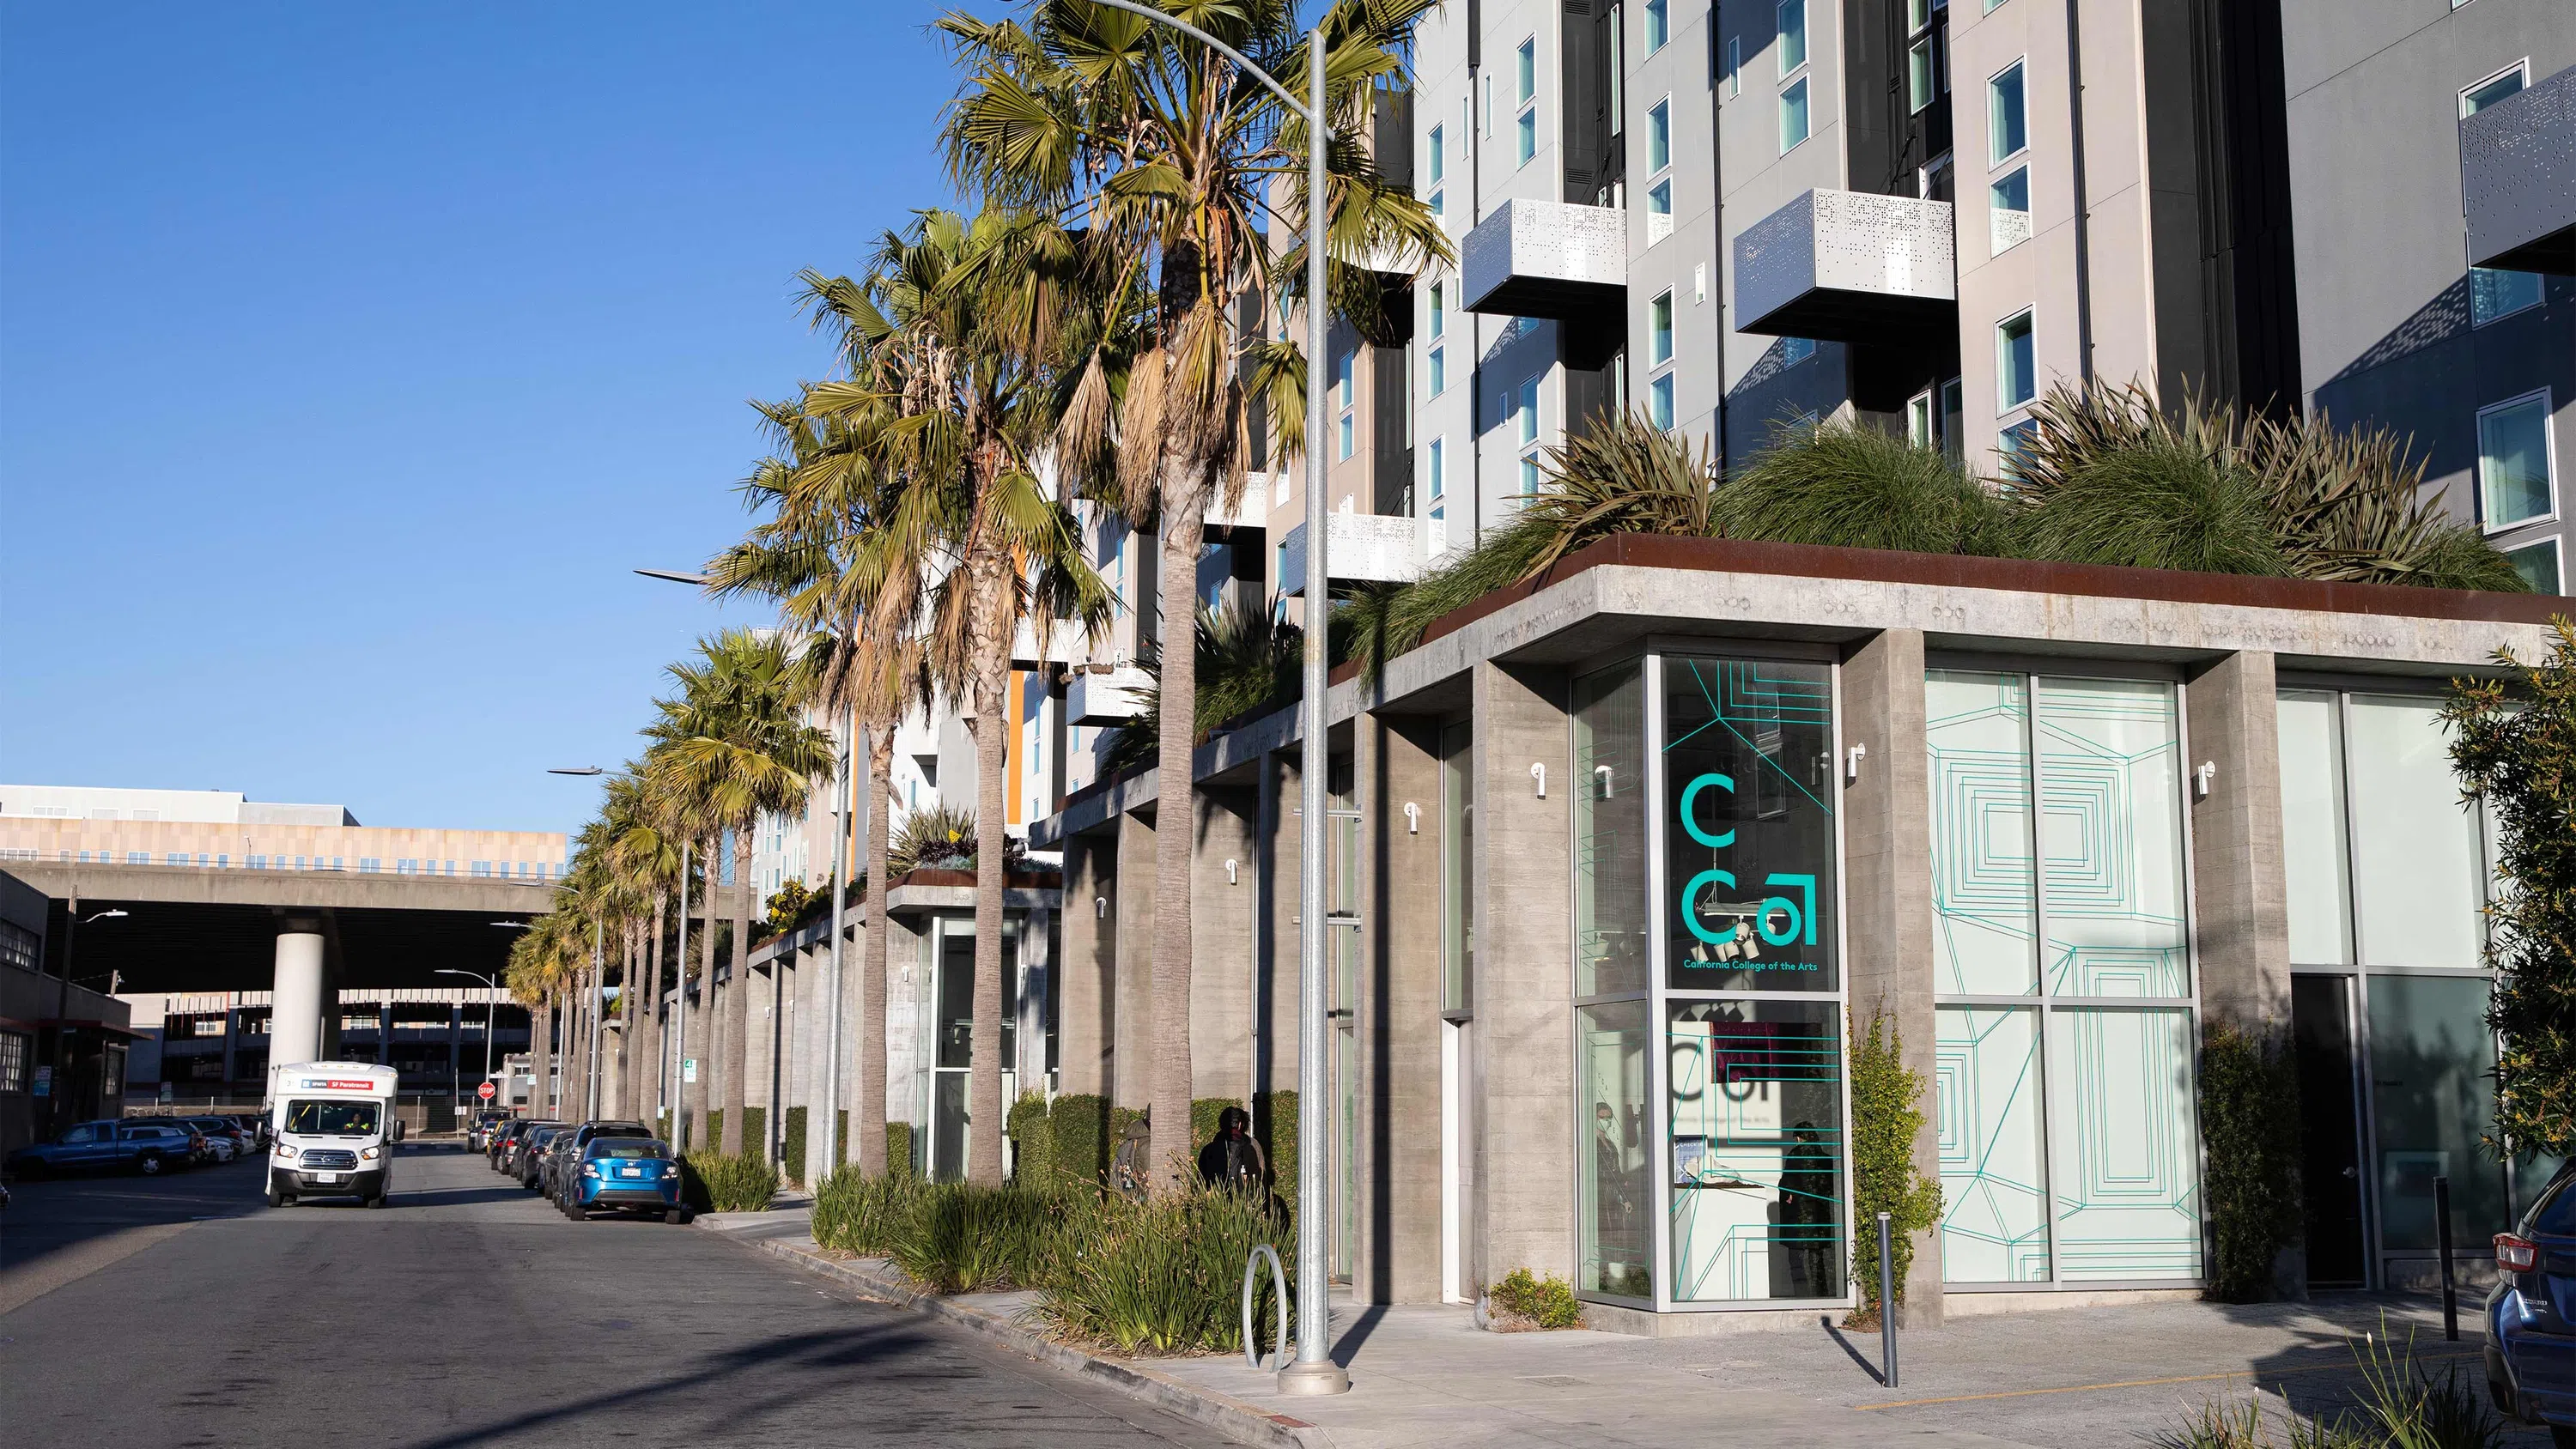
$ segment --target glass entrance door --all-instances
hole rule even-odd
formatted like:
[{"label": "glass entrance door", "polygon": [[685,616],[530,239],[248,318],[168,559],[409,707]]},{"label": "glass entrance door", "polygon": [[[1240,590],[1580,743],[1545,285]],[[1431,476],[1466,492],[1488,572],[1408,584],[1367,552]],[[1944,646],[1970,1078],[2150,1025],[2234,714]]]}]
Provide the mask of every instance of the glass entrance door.
[{"label": "glass entrance door", "polygon": [[[934,1038],[928,1162],[933,1180],[955,1181],[964,1179],[971,1128],[969,1082],[971,1072],[975,966],[973,924],[968,918],[935,922]],[[1014,1098],[1018,1002],[1016,989],[1017,922],[1006,919],[1002,943],[1004,991],[999,1024],[1003,1103]]]},{"label": "glass entrance door", "polygon": [[2297,975],[2292,978],[2294,1061],[2300,1095],[2303,1208],[2309,1282],[2320,1289],[2366,1287],[2368,1270],[2358,1093],[2358,1061],[2351,977],[2336,975]]}]

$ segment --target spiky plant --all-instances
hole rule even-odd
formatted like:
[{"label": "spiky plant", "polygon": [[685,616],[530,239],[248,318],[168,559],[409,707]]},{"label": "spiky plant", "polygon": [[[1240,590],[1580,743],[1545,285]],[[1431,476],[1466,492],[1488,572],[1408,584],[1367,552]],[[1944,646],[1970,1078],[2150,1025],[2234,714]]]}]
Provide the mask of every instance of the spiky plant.
[{"label": "spiky plant", "polygon": [[[1216,726],[1266,705],[1284,703],[1301,697],[1302,631],[1269,610],[1239,597],[1217,610],[1199,609],[1195,623],[1195,692],[1191,744],[1204,743]],[[1162,704],[1159,665],[1147,660],[1144,667],[1157,678],[1142,694],[1143,713],[1134,724],[1121,727],[1112,739],[1102,765],[1112,775],[1156,758]]]},{"label": "spiky plant", "polygon": [[978,856],[977,816],[974,810],[945,803],[911,812],[889,842],[887,866],[891,876],[898,877],[919,869],[974,869]]},{"label": "spiky plant", "polygon": [[1945,554],[2008,555],[2013,552],[2010,507],[1941,452],[1857,423],[1841,422],[1775,434],[1774,446],[1718,492],[1717,514],[1726,537]]}]

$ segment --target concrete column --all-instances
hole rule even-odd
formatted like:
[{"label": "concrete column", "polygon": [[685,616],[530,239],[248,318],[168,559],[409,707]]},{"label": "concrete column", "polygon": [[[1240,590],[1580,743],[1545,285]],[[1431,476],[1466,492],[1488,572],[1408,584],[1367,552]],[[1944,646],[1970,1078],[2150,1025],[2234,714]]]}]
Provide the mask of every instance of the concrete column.
[{"label": "concrete column", "polygon": [[1361,1009],[1364,1196],[1354,1281],[1369,1302],[1434,1303],[1441,1301],[1441,1001],[1440,826],[1436,720],[1363,716],[1356,732],[1358,794],[1362,807],[1363,987]]},{"label": "concrete column", "polygon": [[[1926,1083],[1925,1124],[1912,1145],[1916,1169],[1937,1178],[1939,1163],[1935,1104],[1930,1098],[1937,1069],[1924,639],[1918,630],[1887,630],[1854,649],[1842,668],[1842,744],[1866,750],[1857,776],[1842,791],[1845,843],[1843,960],[1854,1019],[1865,1032],[1874,1015],[1884,1013],[1900,1035],[1904,1065]],[[1917,1233],[1899,1321],[1903,1327],[1938,1326],[1944,1317],[1939,1229]],[[1874,1224],[1853,1224],[1854,1233],[1874,1232]]]},{"label": "concrete column", "polygon": [[1263,774],[1264,808],[1262,898],[1257,904],[1258,1036],[1254,1068],[1257,1093],[1296,1091],[1299,1086],[1299,997],[1301,934],[1299,910],[1302,819],[1296,812],[1300,789],[1299,756],[1280,751],[1265,757]]},{"label": "concrete column", "polygon": [[1022,915],[1019,954],[1019,985],[1015,1068],[1018,1091],[1044,1093],[1046,1084],[1045,1008],[1051,972],[1056,968],[1052,956],[1053,910],[1042,904],[1031,907]]},{"label": "concrete column", "polygon": [[[393,1066],[395,1061],[396,1021],[392,993],[388,992],[376,1005],[377,1027],[376,1061],[378,1065]],[[334,1009],[326,1018],[325,1037],[332,1039],[326,1056],[336,1060],[343,1055],[337,1040],[337,1029],[344,1014]]]},{"label": "concrete column", "polygon": [[1250,1084],[1254,989],[1257,966],[1252,927],[1258,895],[1255,826],[1257,797],[1243,788],[1202,788],[1196,792],[1192,867],[1193,939],[1191,986],[1192,1097],[1245,1100]]},{"label": "concrete column", "polygon": [[[2229,654],[2186,682],[2188,757],[2183,761],[2192,825],[2197,954],[2206,1017],[2263,1037],[2286,1034],[2290,1020],[2290,981],[2275,659],[2268,651]],[[2192,773],[2205,763],[2213,767],[2207,799],[2192,799]]]},{"label": "concrete column", "polygon": [[324,938],[317,929],[297,923],[276,936],[269,1060],[274,1066],[322,1059],[326,1018],[336,1014],[338,1004],[325,968]]},{"label": "concrete column", "polygon": [[[1563,673],[1484,662],[1472,667],[1471,694],[1475,731],[1471,777],[1478,820],[1470,869],[1477,947],[1476,1024],[1472,1043],[1484,1096],[1476,1113],[1483,1192],[1482,1261],[1494,1276],[1519,1266],[1572,1279],[1575,1269],[1573,1028],[1570,1001],[1570,738]],[[1545,765],[1548,793],[1540,799],[1531,765]]]},{"label": "concrete column", "polygon": [[[1152,1013],[1153,904],[1155,893],[1154,845],[1159,806],[1154,817],[1129,812],[1120,818],[1117,841],[1119,880],[1124,887],[1113,901],[1111,917],[1117,936],[1109,1079],[1109,1098],[1114,1105],[1140,1109],[1149,1105]],[[1175,808],[1173,828],[1187,828],[1185,809]]]},{"label": "concrete column", "polygon": [[222,1079],[228,1096],[236,1074],[236,1058],[238,1047],[241,1004],[239,992],[226,994],[226,1021],[222,1061]]},{"label": "concrete column", "polygon": [[461,1007],[452,1001],[449,1006],[450,1017],[448,1034],[450,1093],[452,1100],[461,1090],[462,1045],[462,1018]]},{"label": "concrete column", "polygon": [[1067,1094],[1100,1095],[1106,1090],[1113,1042],[1116,963],[1116,843],[1113,835],[1072,835],[1065,840],[1061,975],[1058,1006],[1060,1089]]}]

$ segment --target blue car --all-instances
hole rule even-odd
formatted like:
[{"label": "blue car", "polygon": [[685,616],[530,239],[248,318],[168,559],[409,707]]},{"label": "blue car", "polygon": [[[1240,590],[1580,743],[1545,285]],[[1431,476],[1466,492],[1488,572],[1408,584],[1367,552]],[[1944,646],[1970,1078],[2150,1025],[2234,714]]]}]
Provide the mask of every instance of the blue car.
[{"label": "blue car", "polygon": [[677,1224],[687,1221],[690,1214],[682,1198],[682,1166],[661,1141],[628,1137],[601,1137],[584,1145],[563,1204],[567,1217],[586,1222],[594,1211],[643,1212],[661,1215],[666,1223]]},{"label": "blue car", "polygon": [[2493,1239],[2500,1279],[2486,1306],[2488,1341],[2485,1356],[2491,1395],[2507,1418],[2549,1426],[2556,1449],[2576,1449],[2576,1161],[2560,1169],[2515,1230]]}]

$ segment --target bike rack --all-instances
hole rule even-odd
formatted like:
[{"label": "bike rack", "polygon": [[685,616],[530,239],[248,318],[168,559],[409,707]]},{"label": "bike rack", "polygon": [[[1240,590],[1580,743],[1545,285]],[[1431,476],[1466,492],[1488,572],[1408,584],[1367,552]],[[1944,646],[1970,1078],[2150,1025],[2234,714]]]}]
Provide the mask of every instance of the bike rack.
[{"label": "bike rack", "polygon": [[1284,1367],[1288,1324],[1288,1294],[1282,1262],[1270,1244],[1256,1244],[1247,1260],[1241,1292],[1241,1323],[1245,1357],[1249,1367],[1258,1370],[1262,1367],[1254,1326],[1258,1266],[1264,1258],[1268,1260],[1277,1297],[1276,1327],[1273,1350],[1274,1368]]}]

